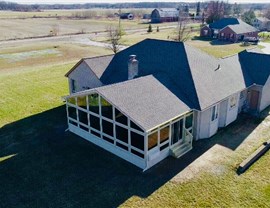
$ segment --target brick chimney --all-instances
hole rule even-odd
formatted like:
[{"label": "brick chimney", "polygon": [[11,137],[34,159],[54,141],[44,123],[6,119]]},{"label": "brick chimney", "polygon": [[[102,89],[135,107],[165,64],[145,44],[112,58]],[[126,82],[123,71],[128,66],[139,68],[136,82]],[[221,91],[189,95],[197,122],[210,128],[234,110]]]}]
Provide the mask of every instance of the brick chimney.
[{"label": "brick chimney", "polygon": [[136,55],[131,55],[129,56],[128,67],[128,80],[130,80],[134,78],[134,77],[138,75],[138,65],[139,63],[137,59],[136,61]]}]

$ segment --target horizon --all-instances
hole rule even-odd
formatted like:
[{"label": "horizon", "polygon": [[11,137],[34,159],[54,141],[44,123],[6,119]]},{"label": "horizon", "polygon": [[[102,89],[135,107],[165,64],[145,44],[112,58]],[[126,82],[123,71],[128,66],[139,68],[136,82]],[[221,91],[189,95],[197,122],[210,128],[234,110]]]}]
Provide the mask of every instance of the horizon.
[{"label": "horizon", "polygon": [[[148,2],[152,2],[152,3],[156,2],[160,3],[173,2],[177,3],[177,2],[181,3],[179,2],[195,3],[199,1],[197,0],[176,1],[174,0],[163,0],[159,1],[153,0],[140,0],[136,1],[132,0],[103,0],[99,1],[95,0],[77,0],[79,1],[73,0],[27,0],[10,0],[6,2],[11,2],[21,4],[77,4],[96,3],[105,3],[110,4],[123,3],[133,3]],[[227,1],[232,4],[237,3],[247,4],[250,3],[270,3],[270,0],[224,0],[224,2],[228,2]],[[202,0],[199,2],[206,2],[206,0]]]}]

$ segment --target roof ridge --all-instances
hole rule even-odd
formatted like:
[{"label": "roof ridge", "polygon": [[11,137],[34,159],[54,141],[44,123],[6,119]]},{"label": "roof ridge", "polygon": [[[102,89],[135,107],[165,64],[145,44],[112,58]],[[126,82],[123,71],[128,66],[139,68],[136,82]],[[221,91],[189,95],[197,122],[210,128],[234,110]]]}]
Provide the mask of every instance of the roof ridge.
[{"label": "roof ridge", "polygon": [[105,55],[90,57],[84,57],[80,59],[85,60],[91,59],[105,57],[109,56],[113,56],[116,54],[107,54],[109,55]]}]

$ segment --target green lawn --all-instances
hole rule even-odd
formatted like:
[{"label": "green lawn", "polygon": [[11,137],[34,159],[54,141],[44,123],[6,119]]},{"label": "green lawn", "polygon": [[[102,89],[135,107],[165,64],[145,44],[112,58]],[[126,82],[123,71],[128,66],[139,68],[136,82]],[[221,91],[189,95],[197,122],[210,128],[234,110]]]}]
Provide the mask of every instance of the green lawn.
[{"label": "green lawn", "polygon": [[[239,177],[236,173],[236,167],[245,158],[270,137],[269,128],[270,123],[269,109],[264,112],[264,122],[260,124],[263,119],[254,119],[243,115],[239,120],[210,139],[194,143],[194,150],[177,160],[170,157],[144,173],[136,167],[82,139],[66,131],[66,114],[61,97],[67,94],[67,81],[63,74],[74,64],[64,64],[37,68],[31,67],[21,71],[14,70],[14,73],[0,73],[0,96],[1,100],[0,117],[0,190],[1,196],[0,207],[153,207],[269,207],[270,187],[269,170],[270,162],[270,156],[269,152],[258,161],[244,174]],[[191,168],[195,169],[189,175],[182,177]],[[208,162],[209,158],[213,158],[212,164]],[[203,159],[209,153],[208,160]]]},{"label": "green lawn", "polygon": [[270,42],[270,32],[263,32],[259,33],[259,35],[260,39],[261,37],[261,41],[266,42]]}]

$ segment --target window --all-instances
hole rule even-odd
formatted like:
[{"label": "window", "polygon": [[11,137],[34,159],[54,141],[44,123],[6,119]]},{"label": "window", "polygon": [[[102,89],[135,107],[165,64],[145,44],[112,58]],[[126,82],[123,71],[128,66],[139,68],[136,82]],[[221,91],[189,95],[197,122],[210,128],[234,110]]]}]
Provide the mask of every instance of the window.
[{"label": "window", "polygon": [[137,148],[143,151],[144,151],[144,136],[138,134],[134,132],[131,132],[131,144],[132,146]]},{"label": "window", "polygon": [[68,115],[69,117],[74,119],[77,120],[77,117],[76,108],[69,106],[68,107]]},{"label": "window", "polygon": [[102,116],[106,117],[110,119],[113,119],[113,113],[112,106],[108,101],[101,97],[100,103],[101,101],[101,108]]},{"label": "window", "polygon": [[120,123],[126,125],[127,125],[127,120],[128,120],[126,116],[121,113],[120,111],[115,108],[115,120]]},{"label": "window", "polygon": [[148,136],[148,150],[149,150],[157,146],[158,140],[158,132],[156,132]]},{"label": "window", "polygon": [[79,121],[84,124],[87,125],[88,125],[88,120],[87,113],[80,110],[78,110]]},{"label": "window", "polygon": [[113,123],[109,122],[105,120],[102,120],[102,128],[104,133],[112,137],[114,137],[114,134],[113,131],[114,133],[113,128]]},{"label": "window", "polygon": [[204,34],[204,35],[208,35],[208,30],[203,30]]},{"label": "window", "polygon": [[98,117],[91,115],[90,116],[90,126],[95,129],[98,130],[100,130],[100,119]]},{"label": "window", "polygon": [[230,109],[234,108],[236,106],[237,102],[237,95],[234,95],[230,97],[229,101]]},{"label": "window", "polygon": [[131,128],[135,129],[139,131],[144,132],[139,126],[134,123],[135,122],[130,121],[130,124]]},{"label": "window", "polygon": [[218,106],[216,105],[212,107],[212,113],[211,120],[214,121],[218,118]]},{"label": "window", "polygon": [[116,126],[116,137],[117,139],[122,141],[123,142],[128,143],[128,130],[117,125]]},{"label": "window", "polygon": [[190,115],[186,117],[185,122],[185,128],[187,129],[192,128],[193,124],[192,126],[193,122],[193,114],[190,114]]},{"label": "window", "polygon": [[71,79],[71,90],[72,92],[76,92],[76,81],[73,79]]},{"label": "window", "polygon": [[78,96],[77,99],[77,105],[82,108],[87,109],[86,96]]},{"label": "window", "polygon": [[94,113],[99,114],[99,98],[98,94],[92,94],[88,96],[88,98],[89,110]]},{"label": "window", "polygon": [[160,130],[160,144],[164,143],[164,142],[168,141],[169,137],[169,126],[166,127]]}]

